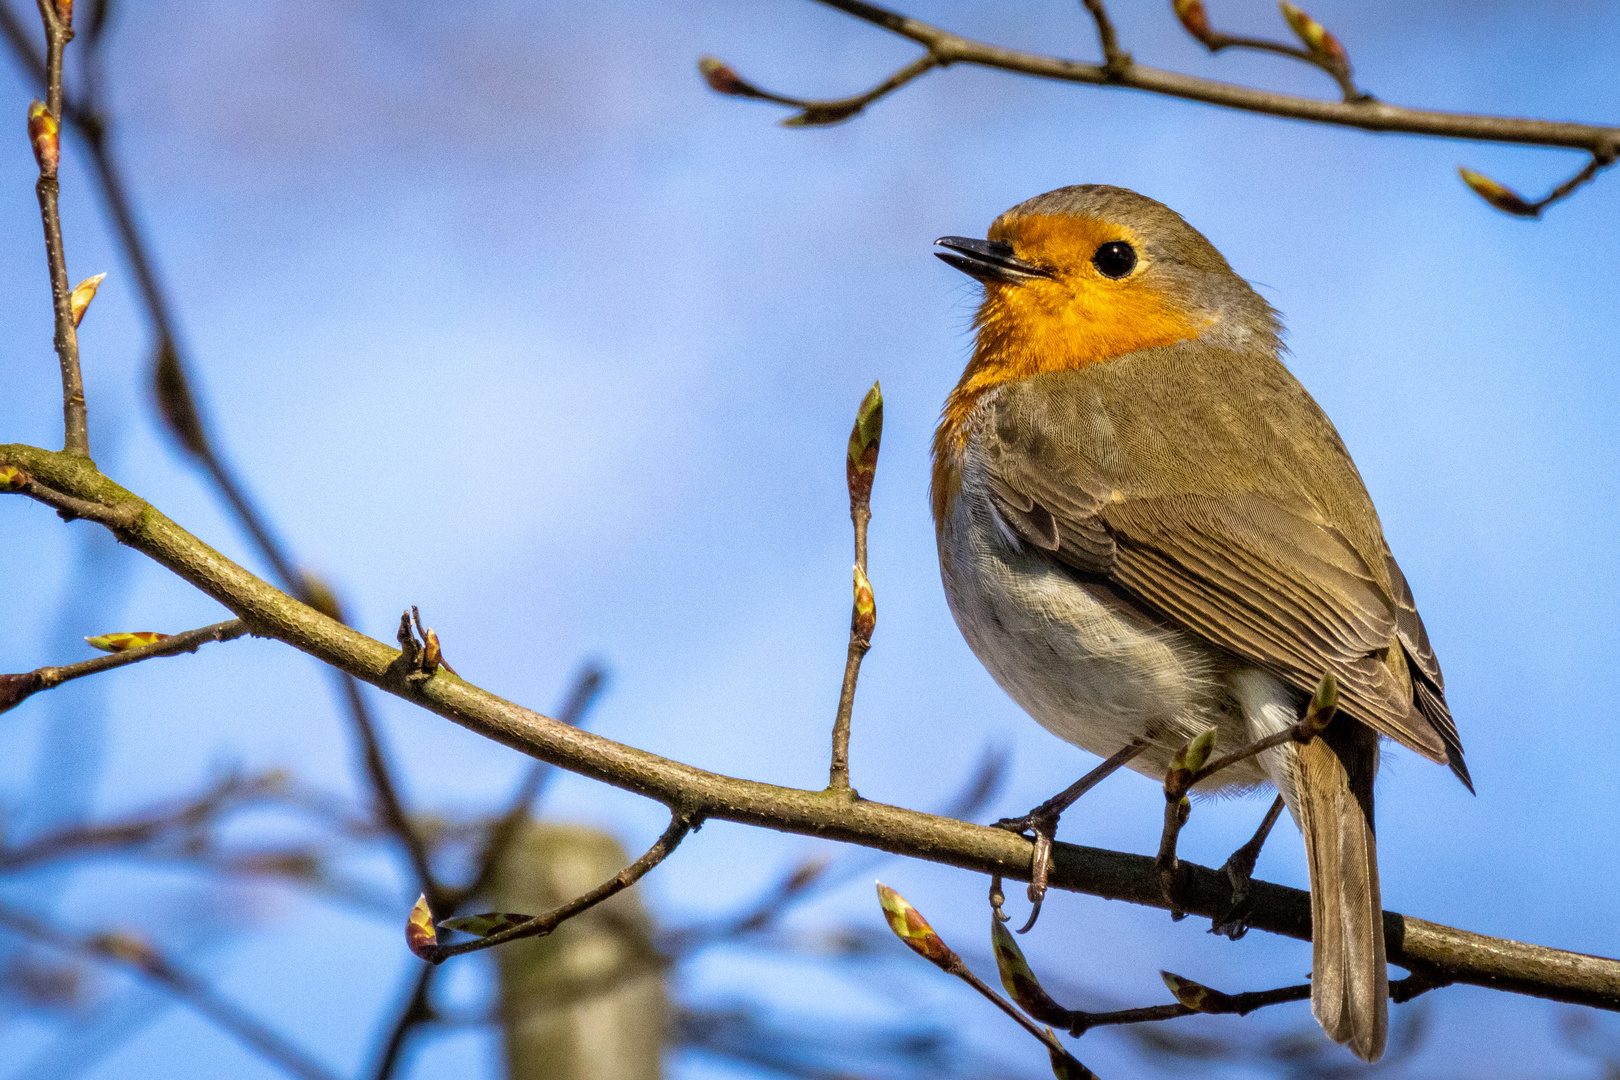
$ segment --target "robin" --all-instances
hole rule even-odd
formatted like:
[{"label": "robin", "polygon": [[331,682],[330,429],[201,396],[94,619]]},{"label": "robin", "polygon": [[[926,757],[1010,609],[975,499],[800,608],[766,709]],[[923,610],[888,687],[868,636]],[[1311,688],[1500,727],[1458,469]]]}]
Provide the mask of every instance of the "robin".
[{"label": "robin", "polygon": [[[1165,205],[1123,188],[1088,185],[1061,188],[1017,205],[995,220],[986,239],[942,237],[938,257],[984,283],[973,356],[945,404],[935,440],[931,496],[943,582],[952,613],[966,640],[998,683],[1045,728],[1077,746],[1156,778],[1164,776],[1175,751],[1213,727],[1222,746],[1240,746],[1290,729],[1327,676],[1338,683],[1338,717],[1309,742],[1284,742],[1206,779],[1194,790],[1275,788],[1304,835],[1309,867],[1313,932],[1312,1010],[1328,1035],[1370,1063],[1381,1056],[1387,1036],[1387,977],[1373,815],[1373,784],[1383,735],[1449,767],[1472,790],[1436,656],[1359,473],[1328,417],[1281,362],[1278,314],[1233,270],[1212,244]],[[1057,815],[1037,812],[1017,822],[1049,837]]]}]

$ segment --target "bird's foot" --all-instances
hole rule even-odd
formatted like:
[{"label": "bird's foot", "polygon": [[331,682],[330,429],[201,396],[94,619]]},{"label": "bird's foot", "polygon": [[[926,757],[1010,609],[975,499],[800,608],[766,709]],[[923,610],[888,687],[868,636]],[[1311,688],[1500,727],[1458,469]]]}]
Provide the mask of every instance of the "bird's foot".
[{"label": "bird's foot", "polygon": [[1224,914],[1212,922],[1210,933],[1225,935],[1235,942],[1246,934],[1253,907],[1250,886],[1258,855],[1284,807],[1284,801],[1280,795],[1274,801],[1254,836],[1230,856],[1223,867],[1232,887],[1230,906]]}]

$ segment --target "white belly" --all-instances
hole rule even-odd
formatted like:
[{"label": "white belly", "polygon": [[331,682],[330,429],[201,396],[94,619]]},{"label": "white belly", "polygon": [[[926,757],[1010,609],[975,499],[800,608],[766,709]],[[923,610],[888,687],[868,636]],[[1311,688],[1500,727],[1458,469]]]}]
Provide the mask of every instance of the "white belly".
[{"label": "white belly", "polygon": [[[1218,753],[1235,749],[1294,721],[1298,695],[1265,672],[1249,667],[1189,634],[1125,611],[1085,587],[1051,556],[1020,541],[1000,519],[989,500],[987,485],[969,454],[961,475],[961,490],[939,535],[942,575],[951,611],[966,640],[993,677],[1031,716],[1056,735],[1099,756],[1109,756],[1134,739],[1146,737],[1154,745],[1130,766],[1161,780],[1175,750],[1211,726],[1218,728]],[[1208,787],[1252,787],[1271,779],[1264,766],[1282,766],[1293,754],[1285,752],[1243,762],[1210,779]]]}]

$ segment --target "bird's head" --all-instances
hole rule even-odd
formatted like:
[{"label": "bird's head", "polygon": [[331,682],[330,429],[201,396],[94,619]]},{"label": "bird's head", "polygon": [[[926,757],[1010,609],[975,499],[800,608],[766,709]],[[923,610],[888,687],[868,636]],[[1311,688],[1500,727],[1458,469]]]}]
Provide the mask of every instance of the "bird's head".
[{"label": "bird's head", "polygon": [[1275,313],[1228,264],[1214,246],[1173,211],[1158,202],[1122,188],[1090,185],[1062,188],[1017,205],[996,218],[985,240],[948,236],[936,241],[940,259],[985,283],[985,298],[975,320],[980,338],[962,388],[976,394],[1000,382],[1052,371],[1068,370],[1197,337],[1228,348],[1277,347]]}]

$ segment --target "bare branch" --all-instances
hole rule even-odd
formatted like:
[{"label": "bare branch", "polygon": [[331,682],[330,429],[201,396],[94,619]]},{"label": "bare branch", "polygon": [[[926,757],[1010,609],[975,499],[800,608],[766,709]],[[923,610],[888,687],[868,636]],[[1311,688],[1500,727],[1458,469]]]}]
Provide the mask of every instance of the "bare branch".
[{"label": "bare branch", "polygon": [[1333,77],[1340,87],[1345,102],[1364,102],[1374,100],[1371,95],[1362,92],[1355,86],[1348,58],[1338,41],[1302,12],[1290,5],[1283,8],[1285,18],[1309,20],[1307,25],[1315,31],[1319,43],[1313,48],[1302,48],[1264,39],[1228,34],[1212,29],[1202,0],[1174,0],[1173,7],[1177,16],[1188,33],[1214,53],[1230,48],[1257,50],[1287,56],[1318,68]]},{"label": "bare branch", "polygon": [[[62,69],[64,49],[73,36],[68,14],[58,8],[55,0],[37,0],[47,39],[44,66],[46,100],[42,106],[37,101],[29,114],[29,133],[40,170],[36,190],[44,232],[55,325],[54,343],[59,359],[63,391],[64,452],[89,456],[86,409],[76,333],[60,218],[58,169],[60,154],[60,127],[63,117]],[[7,33],[14,44],[26,44],[26,38],[18,34]]]},{"label": "bare branch", "polygon": [[130,967],[158,984],[286,1072],[306,1080],[337,1080],[336,1075],[207,985],[204,981],[171,963],[147,943],[126,933],[107,933],[81,939],[8,905],[0,905],[0,926],[73,954]]},{"label": "bare branch", "polygon": [[1103,66],[992,45],[960,36],[927,23],[860,0],[816,0],[925,47],[926,55],[866,95],[834,102],[807,102],[759,91],[719,64],[733,84],[704,71],[715,90],[803,108],[822,107],[836,120],[857,114],[864,106],[931,68],[964,63],[1064,82],[1118,86],[1255,113],[1364,130],[1523,145],[1563,147],[1588,151],[1602,168],[1620,155],[1620,127],[1403,108],[1378,101],[1354,88],[1347,60],[1340,61],[1328,50],[1297,49],[1287,45],[1207,31],[1211,49],[1234,47],[1262,49],[1287,55],[1322,68],[1338,80],[1346,100],[1328,101],[1282,94],[1149,67],[1133,61],[1121,50],[1100,0],[1084,0],[1097,24],[1105,55]]},{"label": "bare branch", "polygon": [[849,770],[849,738],[854,698],[862,660],[870,648],[875,622],[875,602],[867,571],[867,534],[871,516],[870,501],[882,435],[883,405],[880,387],[876,382],[860,403],[848,443],[846,459],[846,474],[855,547],[854,594],[847,659],[833,730],[828,791],[850,793]]},{"label": "bare branch", "polygon": [[1129,53],[1123,51],[1119,45],[1116,31],[1107,12],[1104,0],[1081,0],[1093,19],[1096,25],[1100,45],[1105,60],[1104,69],[1112,76],[1116,78],[1123,76],[1133,62]]},{"label": "bare branch", "polygon": [[152,644],[126,650],[70,665],[41,667],[31,672],[13,675],[0,675],[0,713],[5,712],[36,692],[50,689],[70,680],[154,658],[194,652],[204,643],[229,641],[249,633],[248,625],[239,618],[178,634]]},{"label": "bare branch", "polygon": [[405,1008],[390,1029],[376,1067],[372,1073],[374,1080],[390,1080],[403,1060],[403,1050],[414,1028],[435,1018],[431,1002],[431,989],[439,968],[428,963],[412,974],[412,989]]},{"label": "bare branch", "polygon": [[943,62],[930,53],[907,65],[864,93],[841,99],[819,100],[794,98],[766,91],[740,78],[728,65],[712,57],[703,57],[699,63],[699,69],[712,89],[722,94],[767,101],[796,108],[802,111],[781,122],[783,126],[794,127],[826,126],[847,120],[863,111],[866,106],[886,96],[935,67],[943,66]]},{"label": "bare branch", "polygon": [[[96,471],[85,459],[14,444],[0,446],[0,467],[12,464],[62,490],[115,511],[139,509],[137,522],[123,534],[124,541],[230,608],[263,633],[476,732],[541,760],[681,809],[695,818],[726,820],[850,843],[1026,881],[1031,863],[1031,842],[1010,832],[876,803],[728,777],[636,749],[567,725],[510,702],[444,672],[416,687],[403,678],[399,651],[339,623],[262,582]],[[1495,938],[1386,911],[1385,934],[1389,961],[1447,980],[1620,1011],[1620,961]],[[1058,843],[1053,845],[1052,886],[1159,908],[1166,907],[1152,858]],[[1311,936],[1308,893],[1254,881],[1250,927],[1306,941]],[[1226,873],[1182,862],[1180,905],[1187,912],[1214,919],[1230,911],[1233,889]]]},{"label": "bare branch", "polygon": [[676,810],[667,829],[649,850],[623,870],[599,886],[548,912],[534,916],[477,940],[454,946],[437,945],[424,956],[432,963],[438,964],[451,957],[490,948],[511,941],[550,934],[561,924],[631,886],[670,855],[693,828],[700,823],[700,817]]}]

